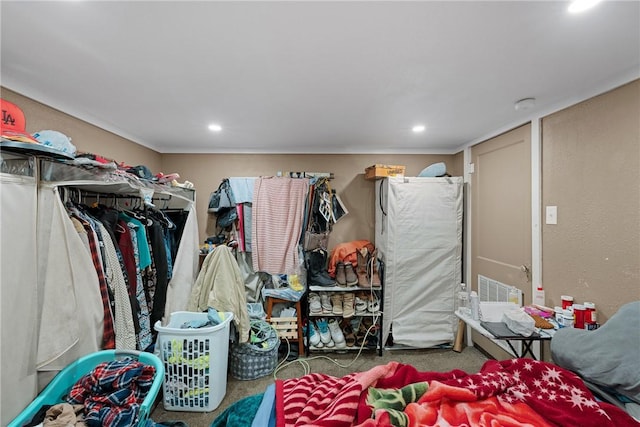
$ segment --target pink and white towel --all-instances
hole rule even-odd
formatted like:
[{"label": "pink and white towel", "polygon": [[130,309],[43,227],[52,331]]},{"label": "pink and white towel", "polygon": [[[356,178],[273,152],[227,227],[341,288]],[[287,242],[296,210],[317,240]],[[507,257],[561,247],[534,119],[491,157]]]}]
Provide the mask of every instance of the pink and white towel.
[{"label": "pink and white towel", "polygon": [[256,179],[254,186],[252,228],[253,270],[275,274],[297,274],[299,262],[297,246],[301,235],[305,206],[309,183],[307,179],[303,179],[283,177],[263,177]]}]

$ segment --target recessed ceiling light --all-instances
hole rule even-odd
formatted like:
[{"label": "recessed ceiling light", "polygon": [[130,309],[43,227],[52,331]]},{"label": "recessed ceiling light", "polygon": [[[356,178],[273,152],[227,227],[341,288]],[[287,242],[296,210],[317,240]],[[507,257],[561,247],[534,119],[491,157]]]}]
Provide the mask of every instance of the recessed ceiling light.
[{"label": "recessed ceiling light", "polygon": [[602,0],[575,0],[571,2],[567,10],[571,13],[579,13],[589,9],[593,7],[598,4]]},{"label": "recessed ceiling light", "polygon": [[218,124],[211,124],[208,126],[209,130],[216,132],[220,132],[222,129],[222,127]]},{"label": "recessed ceiling light", "polygon": [[412,131],[415,133],[420,133],[425,131],[426,127],[425,125],[415,125],[414,127],[413,125]]}]

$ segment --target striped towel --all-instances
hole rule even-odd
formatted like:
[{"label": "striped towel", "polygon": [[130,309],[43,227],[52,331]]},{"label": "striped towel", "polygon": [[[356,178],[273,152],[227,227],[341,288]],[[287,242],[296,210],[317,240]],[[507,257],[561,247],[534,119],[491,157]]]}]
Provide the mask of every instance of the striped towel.
[{"label": "striped towel", "polygon": [[254,189],[252,229],[253,270],[267,272],[271,274],[297,274],[299,269],[298,244],[301,235],[306,201],[309,185],[309,180],[305,179],[282,177],[265,177],[256,179]]}]

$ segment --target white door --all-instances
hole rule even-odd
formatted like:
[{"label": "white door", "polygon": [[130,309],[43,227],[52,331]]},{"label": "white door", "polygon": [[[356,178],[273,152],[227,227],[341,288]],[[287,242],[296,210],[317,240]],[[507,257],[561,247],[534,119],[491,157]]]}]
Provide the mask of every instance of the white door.
[{"label": "white door", "polygon": [[[471,262],[472,282],[472,289],[478,290],[478,274],[500,282],[517,287],[523,294],[524,305],[531,303],[531,215],[531,125],[527,124],[472,147],[471,158],[474,165],[474,171],[471,175],[472,199],[471,203],[472,227],[472,258]],[[491,348],[484,348],[491,353]]]}]

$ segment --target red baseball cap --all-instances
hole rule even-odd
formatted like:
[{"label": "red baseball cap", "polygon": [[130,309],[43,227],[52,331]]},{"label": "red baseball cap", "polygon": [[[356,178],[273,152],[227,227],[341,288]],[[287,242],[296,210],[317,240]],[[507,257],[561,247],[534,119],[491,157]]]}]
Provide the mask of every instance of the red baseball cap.
[{"label": "red baseball cap", "polygon": [[38,143],[30,134],[26,132],[26,120],[24,114],[20,108],[16,105],[3,99],[0,99],[2,113],[0,122],[1,136],[6,139],[23,142]]}]

